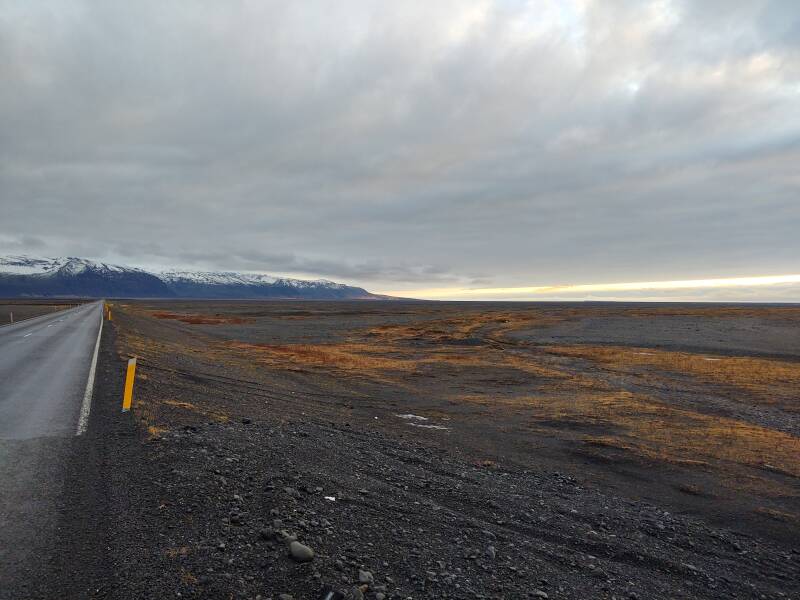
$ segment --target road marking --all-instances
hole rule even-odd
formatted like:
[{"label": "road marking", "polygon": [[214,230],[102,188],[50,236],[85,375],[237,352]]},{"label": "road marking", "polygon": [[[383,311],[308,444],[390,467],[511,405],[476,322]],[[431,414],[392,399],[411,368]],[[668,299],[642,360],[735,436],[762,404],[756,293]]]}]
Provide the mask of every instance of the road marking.
[{"label": "road marking", "polygon": [[125,412],[129,411],[131,406],[132,400],[133,386],[135,377],[136,363],[136,356],[128,361],[127,371],[124,392],[122,411]]},{"label": "road marking", "polygon": [[102,312],[101,311],[100,324],[94,351],[81,408],[76,433],[77,437],[81,435],[86,431],[88,424],[88,419],[90,414],[94,380],[103,324]]},{"label": "road marking", "polygon": [[29,333],[23,336],[24,337],[28,337],[33,334],[31,333]]}]

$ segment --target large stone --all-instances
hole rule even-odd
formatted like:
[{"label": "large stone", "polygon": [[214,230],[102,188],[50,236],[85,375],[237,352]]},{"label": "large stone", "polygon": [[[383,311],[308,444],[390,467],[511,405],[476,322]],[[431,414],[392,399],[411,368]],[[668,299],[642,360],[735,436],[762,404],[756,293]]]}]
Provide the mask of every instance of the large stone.
[{"label": "large stone", "polygon": [[289,546],[289,551],[292,558],[299,562],[310,562],[314,557],[314,553],[311,548],[297,541],[292,541]]}]

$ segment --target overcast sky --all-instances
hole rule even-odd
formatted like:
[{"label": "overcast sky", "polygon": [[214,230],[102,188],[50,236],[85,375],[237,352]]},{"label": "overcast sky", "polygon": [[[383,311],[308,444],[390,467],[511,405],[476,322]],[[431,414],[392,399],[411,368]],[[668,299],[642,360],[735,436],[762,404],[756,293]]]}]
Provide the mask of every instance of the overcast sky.
[{"label": "overcast sky", "polygon": [[[0,0],[0,253],[82,256],[140,266],[243,270],[333,279],[383,291],[648,281],[800,273],[800,1],[499,1],[226,2]],[[800,285],[741,288],[735,294],[800,300]]]}]

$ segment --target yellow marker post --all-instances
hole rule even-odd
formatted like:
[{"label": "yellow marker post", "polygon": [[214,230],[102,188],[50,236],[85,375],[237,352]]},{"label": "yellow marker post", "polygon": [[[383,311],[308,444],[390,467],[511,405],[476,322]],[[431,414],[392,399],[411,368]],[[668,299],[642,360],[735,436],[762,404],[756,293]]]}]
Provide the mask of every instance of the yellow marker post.
[{"label": "yellow marker post", "polygon": [[124,392],[122,411],[125,412],[129,411],[131,406],[136,366],[136,358],[134,357],[128,361],[127,371]]}]

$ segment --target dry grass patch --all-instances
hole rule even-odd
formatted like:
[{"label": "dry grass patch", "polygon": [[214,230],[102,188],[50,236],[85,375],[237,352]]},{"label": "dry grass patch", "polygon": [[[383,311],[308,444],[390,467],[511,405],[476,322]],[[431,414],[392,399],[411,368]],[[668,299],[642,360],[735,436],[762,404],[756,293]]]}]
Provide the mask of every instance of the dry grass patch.
[{"label": "dry grass patch", "polygon": [[189,402],[167,399],[169,400],[162,400],[161,404],[178,408],[201,415],[219,422],[227,422],[230,418],[227,414],[217,411],[208,410]]},{"label": "dry grass patch", "polygon": [[173,547],[165,549],[164,552],[165,555],[170,558],[184,557],[190,555],[190,550],[188,546],[183,546],[179,547]]},{"label": "dry grass patch", "polygon": [[160,436],[168,430],[166,428],[153,425],[148,425],[147,428],[148,435],[152,438],[156,438]]},{"label": "dry grass patch", "polygon": [[538,310],[525,310],[527,311],[471,313],[457,317],[424,321],[413,324],[385,325],[374,327],[366,331],[366,335],[381,338],[385,341],[394,343],[412,340],[425,340],[435,344],[451,340],[464,340],[475,336],[485,329],[495,336],[501,336],[508,332],[525,327],[550,325],[563,320],[570,315],[548,315]]},{"label": "dry grass patch", "polygon": [[739,464],[780,473],[794,477],[800,477],[800,439],[785,433],[732,419],[711,416],[692,411],[670,407],[648,397],[623,391],[606,393],[561,394],[555,395],[502,398],[487,396],[461,396],[458,400],[498,408],[522,409],[536,421],[563,422],[566,426],[555,434],[578,439],[570,430],[569,424],[584,424],[590,427],[606,428],[608,433],[597,436],[580,438],[587,445],[611,447],[631,452],[650,459],[688,466],[698,466],[711,462]]},{"label": "dry grass patch", "polygon": [[794,320],[800,320],[800,308],[789,306],[776,306],[772,307],[758,306],[754,307],[746,306],[672,307],[660,307],[634,308],[624,310],[623,314],[627,316],[642,317],[671,317],[678,316],[708,318],[760,318]]},{"label": "dry grass patch", "polygon": [[569,382],[569,387],[590,385],[589,380],[501,351],[484,346],[476,347],[442,347],[422,349],[393,344],[389,342],[380,343],[373,341],[353,341],[336,344],[292,344],[280,345],[233,342],[229,344],[234,349],[256,355],[259,363],[273,367],[293,370],[314,368],[367,377],[380,381],[425,370],[430,375],[435,375],[437,369],[511,369],[541,378]]},{"label": "dry grass patch", "polygon": [[330,344],[290,344],[286,345],[254,344],[239,342],[231,342],[231,347],[258,356],[258,362],[272,366],[290,368],[298,366],[334,369],[351,373],[370,375],[378,375],[386,371],[399,371],[406,372],[413,371],[416,367],[415,361],[378,354],[374,345],[354,343]]},{"label": "dry grass patch", "polygon": [[736,386],[751,393],[762,403],[779,405],[787,410],[800,412],[800,363],[761,358],[712,356],[680,352],[663,351],[646,348],[628,348],[573,345],[575,346],[548,346],[545,351],[553,354],[591,360],[618,370],[627,371],[630,367],[641,366],[653,367],[667,371],[695,376],[717,384]]},{"label": "dry grass patch", "polygon": [[151,316],[158,319],[171,320],[177,320],[189,324],[204,324],[209,325],[232,324],[245,324],[253,320],[240,317],[224,316],[218,314],[213,316],[209,315],[192,314],[188,313],[176,313],[163,311],[150,312]]},{"label": "dry grass patch", "polygon": [[795,525],[800,524],[800,516],[788,512],[766,507],[757,507],[754,512],[774,520],[792,524]]}]

